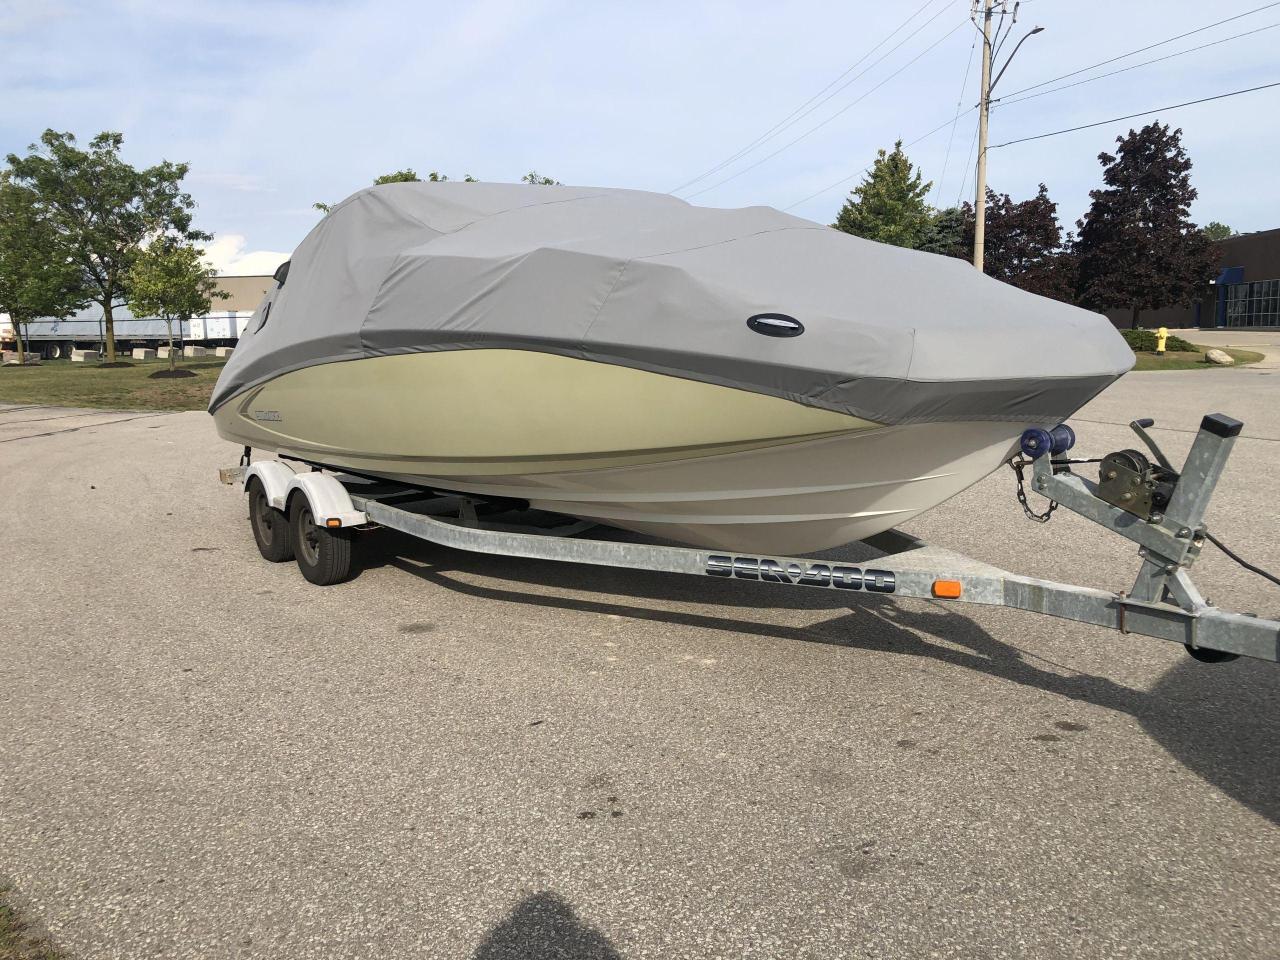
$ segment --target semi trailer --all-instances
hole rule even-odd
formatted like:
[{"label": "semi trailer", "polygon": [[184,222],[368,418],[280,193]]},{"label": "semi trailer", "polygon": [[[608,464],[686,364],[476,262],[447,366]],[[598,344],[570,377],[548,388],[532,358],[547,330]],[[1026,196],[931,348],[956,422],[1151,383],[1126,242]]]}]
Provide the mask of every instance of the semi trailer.
[{"label": "semi trailer", "polygon": [[[172,336],[175,346],[234,346],[267,290],[274,282],[271,276],[218,277],[218,289],[225,297],[213,300],[214,309],[207,314],[186,320],[173,320]],[[51,360],[70,358],[74,349],[95,349],[105,354],[106,333],[102,307],[92,304],[65,319],[39,319],[26,324],[21,332],[25,349],[32,355]],[[126,306],[118,305],[113,308],[113,329],[117,353],[124,355],[135,347],[161,347],[169,344],[170,330],[164,319],[135,317]],[[8,315],[0,313],[0,350],[15,351],[17,332]]]}]

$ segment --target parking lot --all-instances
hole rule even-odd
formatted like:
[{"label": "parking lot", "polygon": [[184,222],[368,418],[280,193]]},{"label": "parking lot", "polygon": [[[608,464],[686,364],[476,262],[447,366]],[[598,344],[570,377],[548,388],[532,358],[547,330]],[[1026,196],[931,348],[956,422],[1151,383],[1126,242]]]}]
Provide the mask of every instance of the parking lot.
[{"label": "parking lot", "polygon": [[[1026,614],[918,601],[844,603],[833,593],[468,555],[381,532],[360,543],[361,573],[350,583],[322,589],[257,556],[239,489],[219,485],[216,470],[237,460],[203,413],[163,414],[0,407],[0,485],[6,501],[0,719],[0,878],[71,957],[353,957],[602,958],[789,957],[1275,957],[1280,947],[1280,666],[1252,661],[1204,666],[1175,646]],[[1202,413],[1221,410],[1247,423],[1208,518],[1213,532],[1256,564],[1280,569],[1280,363],[1252,369],[1130,374],[1073,419],[1087,457],[1136,445],[1126,421],[1146,415],[1175,463],[1185,454]],[[911,533],[1023,573],[1127,590],[1138,565],[1134,547],[1063,511],[1043,528],[1023,519],[1007,469],[906,526]],[[1218,606],[1280,616],[1280,590],[1207,551],[1193,574]]]}]

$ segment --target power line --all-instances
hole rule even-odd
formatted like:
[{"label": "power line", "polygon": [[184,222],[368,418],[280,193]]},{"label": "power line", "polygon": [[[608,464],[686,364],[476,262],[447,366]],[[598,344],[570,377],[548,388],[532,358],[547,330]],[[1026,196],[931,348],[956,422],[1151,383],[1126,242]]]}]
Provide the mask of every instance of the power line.
[{"label": "power line", "polygon": [[[874,162],[863,169],[840,179],[784,208],[784,212],[791,210],[859,176],[869,173],[874,166]],[[954,124],[954,118],[945,121],[927,133],[904,145],[903,149],[905,150],[919,143],[950,125]],[[962,116],[972,112],[978,108],[972,107],[962,113]]]},{"label": "power line", "polygon": [[[896,28],[824,88],[763,134],[731,156],[694,178],[672,189],[669,193],[675,194],[723,169],[750,153],[756,148],[802,120],[873,69],[921,32],[945,11],[945,4],[920,26],[865,69],[844,83],[839,82],[897,34],[931,4],[936,0],[927,0]],[[821,96],[833,87],[837,88],[825,97]]]},{"label": "power line", "polygon": [[960,90],[958,95],[955,114],[953,118],[947,144],[943,167],[935,191],[935,204],[941,192],[949,164],[949,159],[953,143],[956,124],[960,116],[964,95],[972,65],[974,52],[976,48],[977,37],[975,36],[970,49]]},{"label": "power line", "polygon": [[858,97],[805,132],[759,160],[708,186],[687,195],[684,199],[692,199],[731,181],[756,168],[808,137],[843,114],[902,73],[951,36],[969,20],[965,19],[944,34],[905,64]]},{"label": "power line", "polygon": [[1280,0],[1276,1],[1163,40],[1041,82],[1012,92],[1006,96],[1012,97],[1097,68],[1184,38],[1274,7],[1280,6]]},{"label": "power line", "polygon": [[1280,21],[1261,27],[1164,56],[1125,67],[1096,76],[1087,78],[1010,100],[1006,98],[996,98],[992,103],[1006,106],[1099,80],[1145,66],[1161,62],[1224,43],[1280,27]]},{"label": "power line", "polygon": [[1125,120],[1168,111],[1191,105],[1214,101],[1239,95],[1280,86],[1280,81],[1163,107],[1146,110],[1136,113],[1087,124],[1017,139],[994,145],[988,148],[993,149],[1105,125]]}]

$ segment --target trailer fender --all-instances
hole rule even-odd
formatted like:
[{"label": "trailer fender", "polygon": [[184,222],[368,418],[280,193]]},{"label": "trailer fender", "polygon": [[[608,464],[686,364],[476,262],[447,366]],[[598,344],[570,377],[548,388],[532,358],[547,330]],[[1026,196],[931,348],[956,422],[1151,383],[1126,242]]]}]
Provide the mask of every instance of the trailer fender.
[{"label": "trailer fender", "polygon": [[307,498],[315,524],[326,527],[350,527],[363,525],[368,522],[365,513],[356,509],[345,486],[332,476],[317,471],[292,475],[284,501],[286,505],[296,490]]},{"label": "trailer fender", "polygon": [[286,464],[277,460],[266,460],[253,463],[245,470],[243,477],[244,486],[246,490],[251,479],[255,477],[261,482],[269,502],[273,508],[284,511],[287,503],[289,493],[294,489],[291,485],[296,476],[295,472]]}]

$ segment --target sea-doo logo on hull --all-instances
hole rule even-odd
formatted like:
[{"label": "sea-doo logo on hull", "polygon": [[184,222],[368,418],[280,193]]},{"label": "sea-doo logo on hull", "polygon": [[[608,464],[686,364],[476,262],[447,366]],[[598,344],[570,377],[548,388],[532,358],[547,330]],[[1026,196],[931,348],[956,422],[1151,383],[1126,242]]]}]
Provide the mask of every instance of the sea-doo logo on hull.
[{"label": "sea-doo logo on hull", "polygon": [[894,593],[896,588],[896,576],[892,571],[869,569],[837,564],[785,562],[766,557],[711,555],[707,558],[706,575],[718,577],[730,577],[771,582],[885,593]]},{"label": "sea-doo logo on hull", "polygon": [[279,422],[283,419],[281,413],[275,410],[256,410],[251,413],[254,419],[260,421]]}]

